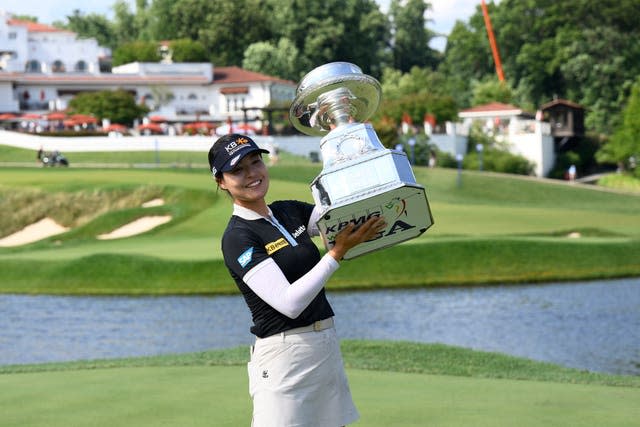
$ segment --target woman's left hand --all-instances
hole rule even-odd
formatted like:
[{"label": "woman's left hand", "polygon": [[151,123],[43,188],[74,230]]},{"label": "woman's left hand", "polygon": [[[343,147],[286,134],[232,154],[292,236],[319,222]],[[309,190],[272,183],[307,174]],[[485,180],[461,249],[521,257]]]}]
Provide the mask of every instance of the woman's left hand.
[{"label": "woman's left hand", "polygon": [[357,228],[353,222],[349,224],[341,231],[336,236],[334,245],[328,252],[336,261],[340,261],[349,250],[355,246],[361,243],[372,239],[386,227],[386,223],[383,217],[373,217]]}]

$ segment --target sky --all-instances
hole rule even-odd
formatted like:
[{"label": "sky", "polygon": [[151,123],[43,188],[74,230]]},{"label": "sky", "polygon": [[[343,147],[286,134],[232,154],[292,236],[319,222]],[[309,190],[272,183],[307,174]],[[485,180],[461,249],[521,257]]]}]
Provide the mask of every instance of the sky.
[{"label": "sky", "polygon": [[[77,9],[86,14],[92,13],[105,14],[109,19],[113,18],[113,12],[111,8],[116,0],[51,0],[47,1],[37,0],[0,0],[0,9],[14,14],[36,16],[39,23],[50,24],[56,21],[64,21],[66,16],[71,14]],[[476,6],[480,4],[480,0],[430,0],[432,8],[426,17],[432,21],[427,24],[429,28],[440,34],[448,35],[457,19],[465,21],[475,12]],[[432,47],[439,50],[444,50],[445,41],[444,37],[438,37],[433,40]],[[382,11],[387,12],[390,0],[375,0],[380,4]],[[126,0],[130,5],[132,12],[135,8],[135,0]]]}]

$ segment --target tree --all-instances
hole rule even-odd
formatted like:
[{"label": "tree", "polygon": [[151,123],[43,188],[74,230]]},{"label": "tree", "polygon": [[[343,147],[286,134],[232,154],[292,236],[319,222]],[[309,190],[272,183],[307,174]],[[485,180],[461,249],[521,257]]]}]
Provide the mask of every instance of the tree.
[{"label": "tree", "polygon": [[[186,38],[201,41],[199,34],[201,29],[206,27],[207,21],[209,15],[215,13],[214,2],[203,0],[178,0],[173,3],[170,15],[158,15],[153,18],[157,21],[157,27],[171,26],[175,28],[175,38]],[[211,47],[206,43],[202,42],[207,50]],[[157,13],[161,13],[156,9],[152,9]],[[171,23],[166,22],[171,20]]]},{"label": "tree", "polygon": [[438,123],[442,123],[448,121],[455,121],[457,118],[457,108],[454,101],[451,97],[434,95],[427,93],[414,94],[408,95],[401,98],[389,100],[383,99],[378,110],[372,119],[375,121],[385,120],[400,123],[404,114],[408,114],[415,124],[421,125],[427,113],[434,115]]},{"label": "tree", "polygon": [[276,46],[268,42],[259,42],[251,44],[245,52],[242,67],[248,70],[295,81],[301,77],[297,68],[299,53],[297,49],[289,39],[281,38]]},{"label": "tree", "polygon": [[635,48],[630,45],[627,34],[619,34],[614,28],[601,26],[591,29],[583,30],[581,38],[573,38],[564,48],[564,60],[560,68],[565,79],[567,88],[566,92],[569,97],[579,103],[590,107],[586,119],[586,126],[604,134],[611,134],[619,124],[619,116],[620,108],[623,104],[634,79],[640,70],[639,66],[629,67],[628,55],[630,50],[640,54],[640,50],[636,44]]},{"label": "tree", "polygon": [[486,79],[482,82],[475,82],[472,86],[473,92],[471,106],[483,105],[492,102],[499,102],[507,104],[511,103],[513,96],[511,88],[504,82],[500,82],[497,78],[491,77]]},{"label": "tree", "polygon": [[[640,160],[640,77],[633,86],[626,105],[623,111],[623,117],[621,126],[616,130],[611,139],[597,154],[598,160],[605,163],[615,163],[624,165],[628,168],[633,168],[634,164]],[[640,179],[640,168],[635,167],[635,175]],[[635,157],[635,161],[631,159]]]},{"label": "tree", "polygon": [[377,121],[387,116],[387,120],[393,120],[400,122],[404,113],[409,114],[414,123],[422,123],[426,113],[433,114],[438,122],[455,121],[457,116],[458,109],[454,99],[441,89],[444,85],[444,75],[429,69],[415,66],[407,73],[402,73],[398,70],[388,68],[384,70],[381,84],[383,95],[382,103],[376,115]]},{"label": "tree", "polygon": [[434,33],[426,28],[425,14],[431,7],[430,3],[420,0],[407,0],[402,2],[398,0],[392,0],[390,6],[393,38],[392,47],[394,68],[404,72],[408,71],[414,66],[435,68],[439,61],[438,53],[428,45]]},{"label": "tree", "polygon": [[176,21],[174,7],[177,2],[174,0],[153,0],[149,8],[148,21],[148,25],[149,31],[153,40],[174,40],[186,37],[179,34],[179,27]]},{"label": "tree", "polygon": [[149,6],[147,0],[136,0],[136,10],[133,18],[133,22],[138,34],[137,40],[147,41],[151,41],[155,40],[154,38],[153,29],[150,24],[151,20],[151,14]]},{"label": "tree", "polygon": [[322,2],[311,2],[303,0],[266,0],[273,35],[276,41],[285,38],[290,40],[299,51],[299,60],[297,64],[297,74],[302,75],[323,64],[336,61],[345,61],[355,63],[366,73],[378,78],[382,75],[382,67],[387,63],[389,32],[388,21],[374,0],[326,0]]},{"label": "tree", "polygon": [[103,15],[93,13],[84,16],[81,11],[76,9],[73,14],[67,17],[67,24],[63,24],[63,28],[68,29],[78,34],[79,38],[94,38],[100,46],[104,46],[114,49],[116,45],[117,38],[115,32],[114,25]]},{"label": "tree", "polygon": [[114,3],[113,7],[115,18],[114,24],[116,35],[116,46],[119,46],[124,43],[138,40],[139,34],[139,30],[136,24],[134,14],[130,11],[128,3],[123,0],[118,0]]},{"label": "tree", "polygon": [[449,94],[454,97],[458,105],[462,108],[471,106],[472,84],[488,75],[494,75],[494,67],[488,42],[484,43],[486,38],[479,36],[480,32],[476,26],[483,25],[477,18],[474,23],[466,24],[460,21],[456,22],[448,38],[443,61],[438,68],[438,71],[447,77],[445,87]]},{"label": "tree", "polygon": [[517,92],[526,95],[533,104],[539,105],[556,96],[570,99],[588,107],[585,121],[588,128],[603,134],[609,134],[615,128],[620,106],[633,80],[640,72],[640,31],[635,23],[640,15],[640,3],[636,0],[603,0],[596,2],[585,2],[581,0],[567,0],[560,2],[549,0],[506,0],[493,7],[492,17],[506,75]]},{"label": "tree", "polygon": [[414,65],[409,72],[403,73],[396,69],[384,68],[381,86],[382,84],[383,97],[386,99],[397,99],[409,95],[427,93],[432,95],[449,96],[449,93],[443,89],[445,80],[445,76],[440,73],[427,68],[421,68]]},{"label": "tree", "polygon": [[203,44],[199,42],[188,39],[180,39],[176,40],[173,40],[168,44],[171,51],[171,57],[173,62],[209,62],[208,54]]},{"label": "tree", "polygon": [[157,43],[140,41],[135,41],[120,45],[113,53],[113,66],[116,66],[133,62],[159,62],[161,59]]},{"label": "tree", "polygon": [[[205,16],[204,24],[198,30],[197,38],[207,49],[210,53],[210,59],[214,64],[227,66],[234,65],[241,66],[245,51],[250,44],[262,40],[268,40],[272,37],[269,26],[270,18],[262,6],[262,0],[219,0],[212,3],[211,8]],[[175,6],[182,8],[182,1]]]},{"label": "tree", "polygon": [[69,103],[69,108],[73,113],[80,114],[91,114],[100,119],[110,119],[112,123],[117,123],[131,125],[135,119],[141,118],[148,112],[148,108],[136,104],[134,96],[129,92],[122,90],[110,91],[88,92],[77,94]]},{"label": "tree", "polygon": [[[616,127],[622,101],[628,93],[632,81],[640,72],[640,30],[635,23],[640,15],[640,3],[636,0],[602,0],[598,2],[585,2],[581,0],[503,0],[498,4],[488,4],[505,75],[518,105],[537,106],[556,97],[566,98],[587,106],[586,124],[589,129],[607,135]],[[448,86],[462,108],[470,103],[471,84],[495,73],[481,11],[479,7],[467,24],[458,23],[448,40],[445,58],[440,70],[449,77]]]}]

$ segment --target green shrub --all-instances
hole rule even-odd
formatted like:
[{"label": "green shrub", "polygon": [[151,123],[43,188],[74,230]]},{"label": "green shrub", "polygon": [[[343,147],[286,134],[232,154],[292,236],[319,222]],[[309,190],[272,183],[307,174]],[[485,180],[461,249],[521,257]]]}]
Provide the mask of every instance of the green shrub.
[{"label": "green shrub", "polygon": [[471,152],[466,155],[463,161],[463,169],[480,170],[523,175],[532,175],[534,170],[534,165],[522,156],[513,154],[496,148],[484,148],[482,155],[482,168],[480,168],[480,158],[478,152]]}]

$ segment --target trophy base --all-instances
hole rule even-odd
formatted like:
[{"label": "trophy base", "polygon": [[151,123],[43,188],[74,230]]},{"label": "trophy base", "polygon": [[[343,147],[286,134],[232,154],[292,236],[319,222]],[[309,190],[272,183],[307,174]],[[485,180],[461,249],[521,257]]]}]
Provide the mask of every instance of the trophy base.
[{"label": "trophy base", "polygon": [[373,216],[384,216],[387,226],[373,239],[362,243],[351,249],[345,254],[344,259],[351,259],[367,253],[394,245],[419,236],[427,230],[433,223],[433,218],[430,211],[424,188],[418,185],[404,184],[399,184],[394,188],[386,188],[381,191],[368,194],[365,198],[328,207],[317,223],[322,239],[327,250],[333,247],[335,236],[349,223],[361,224]]}]

